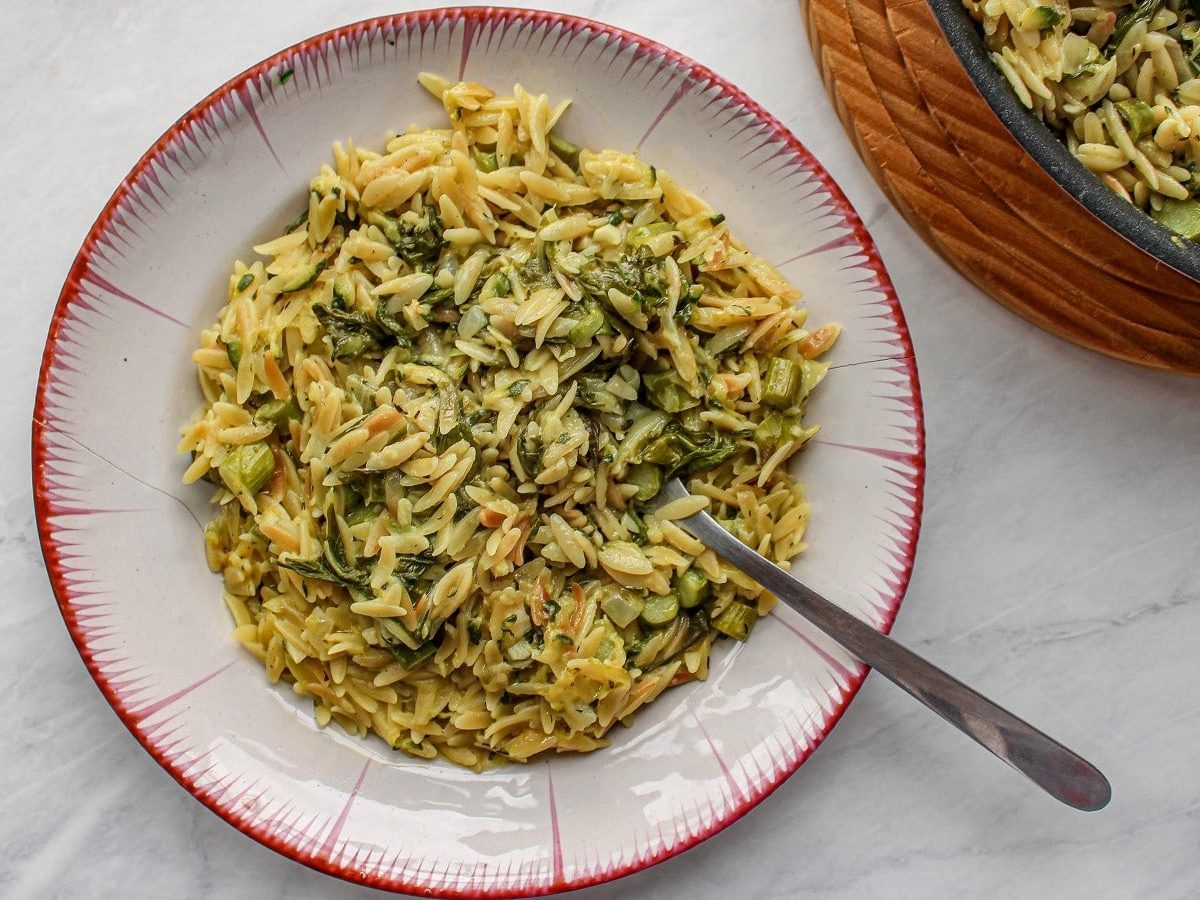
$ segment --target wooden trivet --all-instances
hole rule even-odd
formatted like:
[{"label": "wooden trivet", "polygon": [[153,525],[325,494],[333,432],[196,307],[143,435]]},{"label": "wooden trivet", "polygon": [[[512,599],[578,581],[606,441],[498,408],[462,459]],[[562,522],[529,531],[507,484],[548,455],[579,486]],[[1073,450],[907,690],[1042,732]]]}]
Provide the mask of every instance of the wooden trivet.
[{"label": "wooden trivet", "polygon": [[1140,365],[1200,375],[1200,283],[1165,265],[1113,231],[1058,185],[1011,135],[974,86],[924,0],[802,0],[814,54],[839,118],[875,180],[926,242],[991,297],[1038,326],[1082,346]]}]

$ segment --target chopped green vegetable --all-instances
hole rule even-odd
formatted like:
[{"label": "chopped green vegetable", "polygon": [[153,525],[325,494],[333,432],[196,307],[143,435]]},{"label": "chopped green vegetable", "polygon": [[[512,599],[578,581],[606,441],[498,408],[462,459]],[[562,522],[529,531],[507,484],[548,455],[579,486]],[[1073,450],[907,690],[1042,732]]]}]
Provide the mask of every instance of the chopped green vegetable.
[{"label": "chopped green vegetable", "polygon": [[302,212],[285,228],[285,234],[290,234],[294,232],[304,225],[308,219],[308,209],[307,205]]},{"label": "chopped green vegetable", "polygon": [[289,67],[284,69],[279,73],[278,78],[280,84],[283,85],[289,82],[294,74],[294,70]]},{"label": "chopped green vegetable", "polygon": [[673,371],[658,373],[651,373],[642,375],[642,382],[649,403],[668,413],[677,413],[700,405],[700,400],[690,395],[682,382]]},{"label": "chopped green vegetable", "polygon": [[520,281],[528,292],[540,288],[553,288],[559,286],[552,269],[544,253],[532,255],[520,268],[518,272]]},{"label": "chopped green vegetable", "polygon": [[673,245],[673,240],[669,242],[657,242],[657,238],[673,234],[677,230],[672,222],[658,222],[653,224],[637,226],[631,229],[626,236],[626,242],[628,246],[635,249],[644,245],[655,250],[656,255],[663,255],[669,251]]},{"label": "chopped green vegetable", "polygon": [[1152,131],[1155,126],[1155,118],[1152,108],[1144,101],[1137,98],[1131,98],[1115,103],[1116,107],[1129,129],[1132,140],[1137,141]]},{"label": "chopped green vegetable", "polygon": [[541,471],[541,461],[544,449],[539,441],[530,434],[530,429],[528,425],[518,434],[516,445],[517,459],[527,478],[531,479]]},{"label": "chopped green vegetable", "polygon": [[454,301],[454,292],[453,288],[434,288],[429,290],[420,297],[421,302],[428,305],[432,308],[444,304]]},{"label": "chopped green vegetable", "polygon": [[400,224],[398,239],[393,242],[396,247],[397,255],[407,263],[415,268],[436,263],[446,242],[443,237],[444,228],[440,218],[432,206],[427,206],[425,220],[414,225]]},{"label": "chopped green vegetable", "polygon": [[609,390],[603,377],[592,374],[578,376],[577,381],[576,405],[587,409],[591,409],[603,413],[618,414],[622,412],[622,401]]},{"label": "chopped green vegetable", "polygon": [[590,343],[595,336],[603,330],[607,323],[604,313],[596,303],[589,303],[584,307],[583,317],[568,331],[568,339],[574,347],[583,347]]},{"label": "chopped green vegetable", "polygon": [[351,512],[345,516],[345,520],[348,526],[352,527],[374,521],[387,510],[383,504],[364,504]]},{"label": "chopped green vegetable", "polygon": [[364,313],[343,311],[315,304],[313,311],[329,335],[332,346],[332,356],[335,360],[352,358],[382,346],[383,331]]},{"label": "chopped green vegetable", "polygon": [[800,392],[803,385],[803,367],[799,362],[782,357],[775,357],[770,360],[763,380],[762,401],[769,406],[781,409],[793,406],[800,398]]},{"label": "chopped green vegetable", "polygon": [[226,352],[230,364],[236,369],[240,366],[240,362],[242,357],[242,345],[240,340],[233,339],[225,344]]},{"label": "chopped green vegetable", "polygon": [[625,254],[615,261],[594,260],[582,268],[576,277],[576,282],[583,291],[605,305],[609,305],[608,291],[613,287],[636,300],[640,298],[655,306],[660,304],[665,294],[666,280],[663,275],[658,260],[647,249],[643,255]]},{"label": "chopped green vegetable", "polygon": [[794,436],[792,432],[798,421],[793,417],[785,416],[777,412],[771,412],[755,428],[753,436],[754,442],[764,456],[772,453]]},{"label": "chopped green vegetable", "polygon": [[344,273],[334,278],[332,307],[339,310],[348,310],[354,307],[355,292],[350,277]]},{"label": "chopped green vegetable", "polygon": [[581,148],[552,131],[548,139],[549,145],[556,155],[574,169],[578,169],[578,159]]},{"label": "chopped green vegetable", "polygon": [[402,554],[397,556],[397,562],[393,573],[396,578],[407,587],[412,588],[425,574],[428,569],[432,566],[434,561],[431,556],[421,555]]},{"label": "chopped green vegetable", "polygon": [[644,607],[644,601],[637,593],[628,589],[620,588],[611,593],[601,601],[601,608],[611,621],[619,627],[624,628],[628,626],[641,615]]},{"label": "chopped green vegetable", "polygon": [[382,330],[392,337],[402,346],[411,346],[408,324],[399,318],[396,313],[390,308],[389,303],[385,301],[377,304],[375,314],[376,321]]},{"label": "chopped green vegetable", "polygon": [[[460,395],[457,389],[451,386],[444,386],[439,389],[439,411],[435,444],[439,453],[463,440],[472,447],[476,447],[476,439],[470,425],[462,413],[462,404]],[[478,469],[478,453],[476,465],[471,474]]]},{"label": "chopped green vegetable", "polygon": [[689,286],[681,293],[674,316],[675,321],[682,324],[690,323],[695,304],[703,295],[703,287],[697,283]]},{"label": "chopped green vegetable", "polygon": [[331,582],[352,589],[366,591],[369,587],[369,573],[364,569],[359,572],[352,572],[353,578],[345,580],[343,575],[332,568],[323,556],[309,560],[280,558],[278,563],[280,567],[294,571],[304,577]]},{"label": "chopped green vegetable", "polygon": [[1063,36],[1062,45],[1062,60],[1064,77],[1071,78],[1093,71],[1098,63],[1104,59],[1098,47],[1084,36],[1068,32]]},{"label": "chopped green vegetable", "polygon": [[711,623],[707,612],[703,607],[692,610],[687,616],[688,628],[684,643],[684,650],[688,649],[711,632]]},{"label": "chopped green vegetable", "polygon": [[671,420],[663,412],[655,410],[648,412],[632,423],[618,449],[613,466],[620,466],[627,463],[636,462],[647,446],[662,434]]},{"label": "chopped green vegetable", "polygon": [[507,296],[511,293],[511,284],[509,279],[504,273],[499,273],[493,277],[493,290],[496,296],[502,297]]},{"label": "chopped green vegetable", "polygon": [[293,397],[287,401],[276,399],[266,401],[256,410],[255,417],[261,421],[271,424],[278,430],[286,433],[288,429],[288,423],[293,420],[299,420],[302,416],[301,411]]},{"label": "chopped green vegetable", "polygon": [[280,294],[298,291],[311,285],[316,279],[325,266],[325,261],[321,260],[304,266],[291,277],[283,282],[279,289]]},{"label": "chopped green vegetable", "polygon": [[707,599],[711,592],[711,585],[709,579],[699,569],[691,568],[678,577],[675,587],[675,591],[682,607],[689,609],[697,607]]},{"label": "chopped green vegetable", "polygon": [[218,468],[219,475],[228,489],[235,494],[246,496],[253,496],[268,482],[275,470],[275,457],[270,445],[265,442],[258,442],[251,444],[239,446],[229,453]]},{"label": "chopped green vegetable", "polygon": [[1020,28],[1030,30],[1044,30],[1051,29],[1058,25],[1064,18],[1063,14],[1052,6],[1040,5],[1026,9],[1020,18]]},{"label": "chopped green vegetable", "polygon": [[1200,241],[1200,200],[1193,199],[1179,200],[1164,197],[1160,209],[1151,211],[1153,218],[1161,224],[1188,239],[1194,241]]},{"label": "chopped green vegetable", "polygon": [[671,593],[664,595],[650,595],[644,602],[641,618],[644,623],[652,627],[663,626],[673,621],[679,613],[679,599]]},{"label": "chopped green vegetable", "polygon": [[495,152],[485,153],[479,151],[475,151],[473,157],[477,168],[482,171],[488,173],[495,172],[498,167],[498,160]]},{"label": "chopped green vegetable", "polygon": [[727,219],[724,213],[719,213],[709,218],[710,225],[717,226],[721,224]]},{"label": "chopped green vegetable", "polygon": [[438,647],[437,642],[429,641],[414,650],[402,645],[390,644],[388,648],[397,661],[406,669],[413,669],[434,655]]},{"label": "chopped green vegetable", "polygon": [[665,432],[648,443],[640,453],[640,460],[654,463],[664,467],[666,477],[682,474],[686,475],[715,468],[737,453],[737,446],[731,439],[714,431],[700,432],[688,431],[674,422]]},{"label": "chopped green vegetable", "polygon": [[518,396],[528,387],[530,380],[528,379],[518,379],[511,383],[507,390],[507,395],[514,398]]},{"label": "chopped green vegetable", "polygon": [[745,641],[758,618],[756,610],[750,606],[739,601],[732,601],[711,624],[716,631],[740,641]]},{"label": "chopped green vegetable", "polygon": [[625,483],[637,485],[638,491],[634,496],[637,501],[647,501],[656,496],[662,487],[662,477],[661,470],[655,465],[648,463],[639,463],[630,467],[625,477]]},{"label": "chopped green vegetable", "polygon": [[1131,29],[1139,22],[1149,23],[1162,8],[1164,0],[1143,0],[1143,2],[1125,12],[1118,18],[1111,36],[1105,45],[1106,52],[1111,56],[1120,45]]},{"label": "chopped green vegetable", "polygon": [[239,279],[236,285],[236,291],[240,293],[246,290],[254,281],[254,277],[251,273],[247,272]]}]

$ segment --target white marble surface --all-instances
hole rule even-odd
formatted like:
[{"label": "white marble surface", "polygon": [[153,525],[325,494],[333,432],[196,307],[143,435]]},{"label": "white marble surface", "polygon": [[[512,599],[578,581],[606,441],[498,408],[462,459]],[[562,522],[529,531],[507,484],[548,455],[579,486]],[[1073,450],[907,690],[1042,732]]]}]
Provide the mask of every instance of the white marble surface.
[{"label": "white marble surface", "polygon": [[[555,8],[608,21],[668,43],[727,76],[791,127],[838,179],[877,240],[904,303],[918,354],[927,415],[929,459],[925,522],[915,574],[895,634],[1085,753],[1112,778],[1115,798],[1107,811],[1087,816],[1057,806],[873,675],[833,735],[794,777],[750,815],[696,850],[620,882],[580,893],[589,900],[619,897],[1186,897],[1200,891],[1200,654],[1200,383],[1115,363],[1051,338],[991,303],[923,246],[875,188],[845,138],[818,82],[796,3],[776,0],[730,5],[679,0],[559,0]],[[66,271],[95,214],[142,151],[189,106],[225,79],[277,49],[335,25],[417,4],[362,2],[222,2],[176,7],[123,0],[106,4],[10,4],[0,51],[0,164],[7,175],[0,217],[0,271],[6,272],[6,327],[0,335],[0,374],[11,387],[0,445],[0,552],[7,587],[0,603],[0,677],[0,896],[9,897],[367,897],[374,894],[305,869],[240,836],[179,789],[124,730],[86,674],[54,606],[36,539],[29,474],[29,419],[44,332]]]}]

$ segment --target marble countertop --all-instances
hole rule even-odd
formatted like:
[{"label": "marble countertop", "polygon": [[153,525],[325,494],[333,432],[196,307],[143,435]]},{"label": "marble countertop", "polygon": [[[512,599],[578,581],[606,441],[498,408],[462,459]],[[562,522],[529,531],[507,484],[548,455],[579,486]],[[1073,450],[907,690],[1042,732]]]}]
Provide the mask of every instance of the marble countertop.
[{"label": "marble countertop", "polygon": [[[1115,797],[1107,810],[1088,816],[1059,807],[873,674],[837,729],[807,764],[754,812],[695,850],[617,883],[580,892],[588,900],[620,897],[1194,897],[1200,875],[1200,785],[1194,760],[1200,729],[1200,384],[1110,361],[1052,338],[993,304],[924,246],[875,187],[844,136],[819,82],[794,0],[756,0],[734,7],[677,0],[557,0],[554,8],[612,22],[667,43],[727,76],[787,124],[841,183],[881,248],[906,310],[920,366],[928,428],[927,508],[915,573],[895,635],[1084,753],[1111,777]],[[419,4],[303,0],[163,6],[124,0],[107,4],[25,3],[10,9],[0,56],[0,158],[7,174],[0,226],[0,265],[7,283],[0,372],[10,386],[0,450],[0,556],[8,583],[0,609],[0,671],[8,687],[0,696],[0,895],[13,898],[117,896],[197,898],[381,897],[298,866],[237,833],[187,795],[144,753],[106,705],[72,647],[51,595],[36,537],[29,473],[29,419],[44,334],[65,273],[95,214],[142,151],[185,110],[216,85],[275,50],[335,25]]]}]

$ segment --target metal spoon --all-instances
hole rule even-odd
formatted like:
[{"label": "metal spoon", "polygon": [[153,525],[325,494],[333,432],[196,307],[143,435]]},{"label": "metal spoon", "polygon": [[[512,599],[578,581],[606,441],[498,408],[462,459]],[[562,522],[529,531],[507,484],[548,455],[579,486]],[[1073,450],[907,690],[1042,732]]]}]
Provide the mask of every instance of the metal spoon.
[{"label": "metal spoon", "polygon": [[[1079,810],[1092,811],[1105,807],[1111,796],[1111,787],[1102,773],[1087,761],[938,668],[823,597],[736,539],[704,511],[675,522],[752,578],[850,652],[1062,802]],[[679,478],[668,479],[652,504],[655,509],[665,503],[690,496]]]}]

